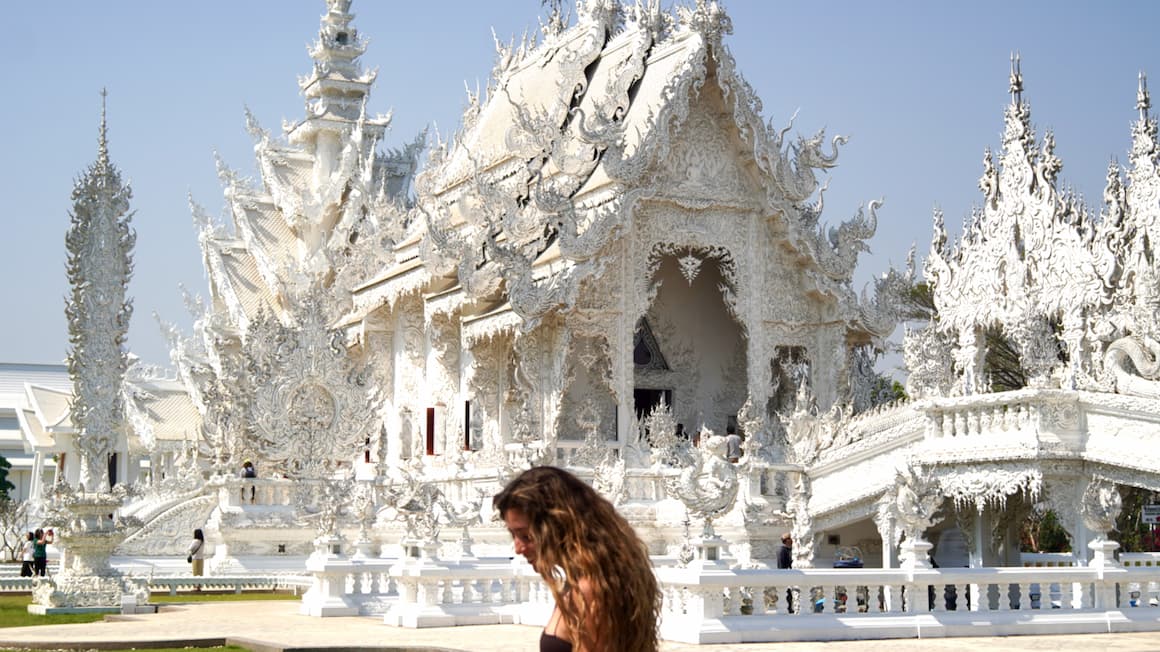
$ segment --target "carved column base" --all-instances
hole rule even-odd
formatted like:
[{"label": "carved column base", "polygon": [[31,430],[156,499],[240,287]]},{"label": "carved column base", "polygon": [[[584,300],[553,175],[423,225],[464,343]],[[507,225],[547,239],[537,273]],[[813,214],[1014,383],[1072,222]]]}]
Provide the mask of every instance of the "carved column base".
[{"label": "carved column base", "polygon": [[408,561],[425,562],[438,560],[439,541],[423,540],[407,537],[400,542],[403,549],[404,559]]},{"label": "carved column base", "polygon": [[110,517],[121,504],[121,500],[111,494],[95,493],[76,493],[61,497],[67,524],[57,530],[58,542],[66,560],[56,577],[39,579],[33,587],[33,604],[29,605],[29,612],[39,614],[62,613],[77,613],[89,611],[120,612],[125,603],[127,611],[138,612],[136,605],[146,605],[149,600],[148,587],[143,582],[127,578],[108,564],[112,552],[126,537],[125,526],[114,523]]},{"label": "carved column base", "polygon": [[1114,580],[1106,581],[1104,575],[1104,570],[1115,569],[1121,567],[1114,557],[1114,553],[1121,546],[1118,542],[1106,540],[1101,537],[1089,542],[1088,547],[1093,553],[1089,566],[1097,571],[1098,580],[1095,585],[1094,600],[1094,608],[1099,609],[1117,609],[1116,585]]},{"label": "carved column base", "polygon": [[725,540],[714,535],[694,538],[690,543],[694,551],[694,557],[687,567],[695,569],[702,568],[729,567],[723,557],[728,544]]},{"label": "carved column base", "polygon": [[905,569],[929,569],[932,567],[930,563],[929,552],[933,547],[933,543],[920,539],[908,539],[900,545],[900,566]]},{"label": "carved column base", "polygon": [[375,543],[367,537],[363,536],[358,539],[354,544],[355,552],[351,557],[355,560],[362,560],[374,558],[374,553]]}]

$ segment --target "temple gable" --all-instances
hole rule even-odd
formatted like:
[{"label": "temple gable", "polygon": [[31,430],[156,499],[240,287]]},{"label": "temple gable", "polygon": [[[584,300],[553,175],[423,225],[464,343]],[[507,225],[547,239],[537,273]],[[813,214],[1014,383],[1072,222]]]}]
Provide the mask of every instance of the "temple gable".
[{"label": "temple gable", "polygon": [[764,193],[750,172],[751,162],[742,158],[744,149],[734,124],[726,111],[719,87],[711,79],[693,99],[687,118],[674,135],[670,154],[658,163],[657,184],[658,196],[669,198],[681,204],[696,206],[757,206]]}]

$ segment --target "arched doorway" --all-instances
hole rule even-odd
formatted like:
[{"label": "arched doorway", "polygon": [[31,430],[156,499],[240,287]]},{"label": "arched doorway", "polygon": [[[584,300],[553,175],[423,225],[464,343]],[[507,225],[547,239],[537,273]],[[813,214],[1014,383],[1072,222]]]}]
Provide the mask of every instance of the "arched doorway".
[{"label": "arched doorway", "polygon": [[703,251],[690,249],[661,256],[651,281],[658,288],[652,302],[638,322],[634,346],[634,395],[638,414],[652,406],[639,404],[641,400],[657,402],[663,398],[670,403],[675,419],[691,431],[705,426],[722,435],[729,425],[736,425],[736,416],[747,395],[747,350],[745,332],[726,304],[725,293],[735,292],[722,267],[733,263]]}]

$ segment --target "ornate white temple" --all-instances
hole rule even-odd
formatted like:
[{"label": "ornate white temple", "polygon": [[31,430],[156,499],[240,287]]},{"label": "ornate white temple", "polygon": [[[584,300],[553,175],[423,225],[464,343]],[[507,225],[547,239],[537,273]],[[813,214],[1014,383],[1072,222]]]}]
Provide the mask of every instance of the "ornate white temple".
[{"label": "ornate white temple", "polygon": [[[555,17],[536,40],[501,49],[485,97],[471,97],[461,129],[450,142],[434,142],[418,175],[423,136],[401,151],[379,150],[390,117],[368,115],[365,106],[375,78],[359,64],[365,48],[346,2],[330,2],[311,53],[315,68],[300,82],[307,114],[276,138],[248,117],[261,179],[249,185],[218,163],[234,224],[216,224],[194,205],[211,288],[207,298],[190,300],[198,314],[193,337],[172,332],[174,359],[203,421],[201,454],[213,477],[224,480],[250,458],[262,475],[299,488],[335,477],[368,478],[385,487],[417,473],[460,501],[476,500],[512,471],[534,463],[566,464],[609,484],[661,553],[680,544],[684,509],[666,485],[678,459],[698,458],[687,433],[736,429],[746,438],[746,463],[727,475],[747,508],[725,523],[744,540],[772,546],[774,530],[787,527],[785,429],[776,415],[792,407],[800,393],[818,408],[873,405],[871,361],[898,320],[888,293],[859,298],[850,285],[858,254],[875,229],[875,205],[828,233],[820,222],[822,203],[816,172],[835,166],[841,137],[827,143],[821,134],[791,142],[761,119],[760,106],[722,43],[730,19],[713,3],[665,14],[654,4],[580,3],[572,26]],[[236,551],[264,548],[245,526],[260,527],[244,506],[204,507],[193,521],[208,519]],[[310,538],[279,535],[280,543],[303,547]],[[311,501],[301,496],[284,501],[301,506]]]},{"label": "ornate white temple", "polygon": [[[173,475],[122,508],[144,524],[121,547],[126,552],[166,553],[176,533],[202,526],[222,555],[309,551],[318,539],[354,541],[367,550],[469,555],[475,549],[507,550],[487,501],[507,476],[534,464],[562,464],[590,480],[621,507],[657,554],[689,561],[690,547],[714,540],[742,567],[770,560],[780,531],[795,532],[795,567],[828,566],[846,545],[861,548],[866,566],[889,568],[933,550],[942,567],[1019,565],[1019,526],[1032,509],[1054,509],[1071,538],[1075,564],[1115,549],[1106,539],[1121,506],[1116,485],[1160,490],[1160,459],[1151,438],[1160,415],[1160,346],[1157,342],[1160,220],[1157,125],[1141,75],[1128,169],[1112,166],[1100,211],[1059,189],[1053,136],[1035,137],[1016,59],[1000,153],[985,153],[981,204],[960,238],[950,243],[939,214],[923,269],[936,309],[905,336],[908,402],[896,402],[872,364],[907,311],[915,270],[882,274],[871,296],[854,292],[851,275],[878,221],[875,201],[836,228],[824,225],[818,173],[835,167],[844,138],[796,137],[762,120],[761,106],[724,44],[731,22],[715,2],[663,12],[655,2],[579,1],[571,24],[554,14],[535,38],[498,49],[487,92],[470,98],[460,130],[447,142],[422,134],[402,149],[382,149],[390,118],[366,113],[374,78],[360,63],[366,47],[346,0],[329,0],[301,87],[306,113],[275,136],[247,116],[261,179],[249,183],[218,162],[232,224],[219,224],[192,205],[210,283],[206,297],[190,297],[195,332],[169,331],[183,392],[137,391],[134,443]],[[1021,389],[996,392],[986,355],[996,336],[1017,352]],[[187,424],[186,404],[200,419],[195,451],[179,437],[156,437],[167,414]],[[734,428],[745,440],[740,463],[726,463],[717,437]],[[256,481],[236,477],[245,459],[258,468]]]}]

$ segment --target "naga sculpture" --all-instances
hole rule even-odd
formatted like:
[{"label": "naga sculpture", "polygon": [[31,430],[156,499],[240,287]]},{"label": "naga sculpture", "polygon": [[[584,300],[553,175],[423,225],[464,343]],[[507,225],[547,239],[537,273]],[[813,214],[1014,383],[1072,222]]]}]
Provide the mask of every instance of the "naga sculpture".
[{"label": "naga sculpture", "polygon": [[740,481],[735,465],[725,460],[726,438],[704,431],[700,444],[692,458],[692,465],[684,468],[676,478],[669,478],[666,482],[666,491],[672,497],[681,501],[692,516],[702,519],[704,523],[702,538],[709,539],[715,536],[712,524],[713,520],[731,510],[737,498]]}]

